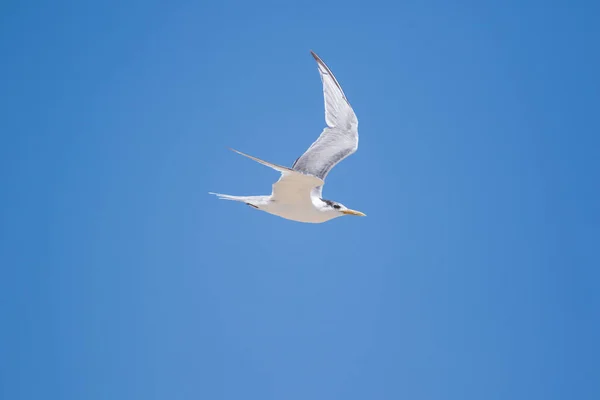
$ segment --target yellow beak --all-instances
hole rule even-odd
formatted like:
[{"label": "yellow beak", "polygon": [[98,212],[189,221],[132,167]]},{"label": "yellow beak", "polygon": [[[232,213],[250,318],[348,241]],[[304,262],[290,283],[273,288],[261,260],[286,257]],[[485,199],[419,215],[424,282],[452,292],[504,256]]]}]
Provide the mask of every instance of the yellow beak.
[{"label": "yellow beak", "polygon": [[348,210],[343,210],[342,213],[348,215],[361,216],[365,216],[367,215],[363,213],[355,210],[347,209]]}]

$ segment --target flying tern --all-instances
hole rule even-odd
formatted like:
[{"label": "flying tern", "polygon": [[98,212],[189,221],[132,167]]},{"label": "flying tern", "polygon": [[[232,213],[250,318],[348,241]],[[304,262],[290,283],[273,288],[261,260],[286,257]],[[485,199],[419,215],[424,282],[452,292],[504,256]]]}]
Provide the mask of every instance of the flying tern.
[{"label": "flying tern", "polygon": [[358,146],[358,120],[340,85],[329,68],[315,53],[310,51],[317,63],[323,86],[326,126],[316,141],[294,163],[291,168],[271,163],[233,149],[230,149],[257,162],[267,166],[281,173],[280,179],[272,185],[272,195],[252,196],[235,196],[209,192],[222,199],[242,202],[256,209],[290,220],[307,223],[322,223],[341,216],[366,216],[361,212],[350,209],[338,202],[327,200],[322,197],[322,190],[326,176],[334,166],[357,150]]}]

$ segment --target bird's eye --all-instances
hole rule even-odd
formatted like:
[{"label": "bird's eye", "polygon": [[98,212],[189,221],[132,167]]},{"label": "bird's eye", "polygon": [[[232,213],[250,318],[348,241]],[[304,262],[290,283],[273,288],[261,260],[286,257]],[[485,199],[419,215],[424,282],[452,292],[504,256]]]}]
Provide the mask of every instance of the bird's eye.
[{"label": "bird's eye", "polygon": [[340,205],[336,204],[332,206],[334,207],[332,208],[336,209],[340,209]]}]

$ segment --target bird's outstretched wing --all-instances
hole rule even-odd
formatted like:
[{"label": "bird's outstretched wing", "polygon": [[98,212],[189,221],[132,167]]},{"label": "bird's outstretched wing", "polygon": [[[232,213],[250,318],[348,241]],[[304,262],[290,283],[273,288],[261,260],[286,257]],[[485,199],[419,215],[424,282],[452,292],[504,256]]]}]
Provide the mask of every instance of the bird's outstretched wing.
[{"label": "bird's outstretched wing", "polygon": [[271,200],[275,201],[298,202],[304,201],[309,202],[311,201],[310,195],[312,190],[323,185],[323,180],[315,176],[307,174],[257,158],[234,149],[230,149],[233,151],[280,172],[281,176],[279,180],[272,185],[272,196]]},{"label": "bird's outstretched wing", "polygon": [[341,87],[328,67],[312,50],[311,53],[317,62],[319,71],[323,85],[325,108],[325,119],[327,126],[318,138],[300,158],[293,164],[292,169],[303,173],[313,175],[323,180],[334,166],[342,160],[356,151],[358,144],[358,120]]}]

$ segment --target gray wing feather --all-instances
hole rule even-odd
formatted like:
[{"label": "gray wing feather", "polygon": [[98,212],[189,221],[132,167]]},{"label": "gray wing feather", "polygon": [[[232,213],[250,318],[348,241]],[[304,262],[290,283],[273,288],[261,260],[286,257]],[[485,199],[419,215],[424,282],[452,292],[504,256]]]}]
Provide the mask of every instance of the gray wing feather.
[{"label": "gray wing feather", "polygon": [[323,85],[325,108],[325,118],[327,126],[318,138],[302,156],[298,158],[291,169],[307,174],[310,174],[324,180],[331,169],[342,160],[356,151],[358,144],[358,120],[341,87],[328,67],[315,53],[311,52],[317,63]]}]

